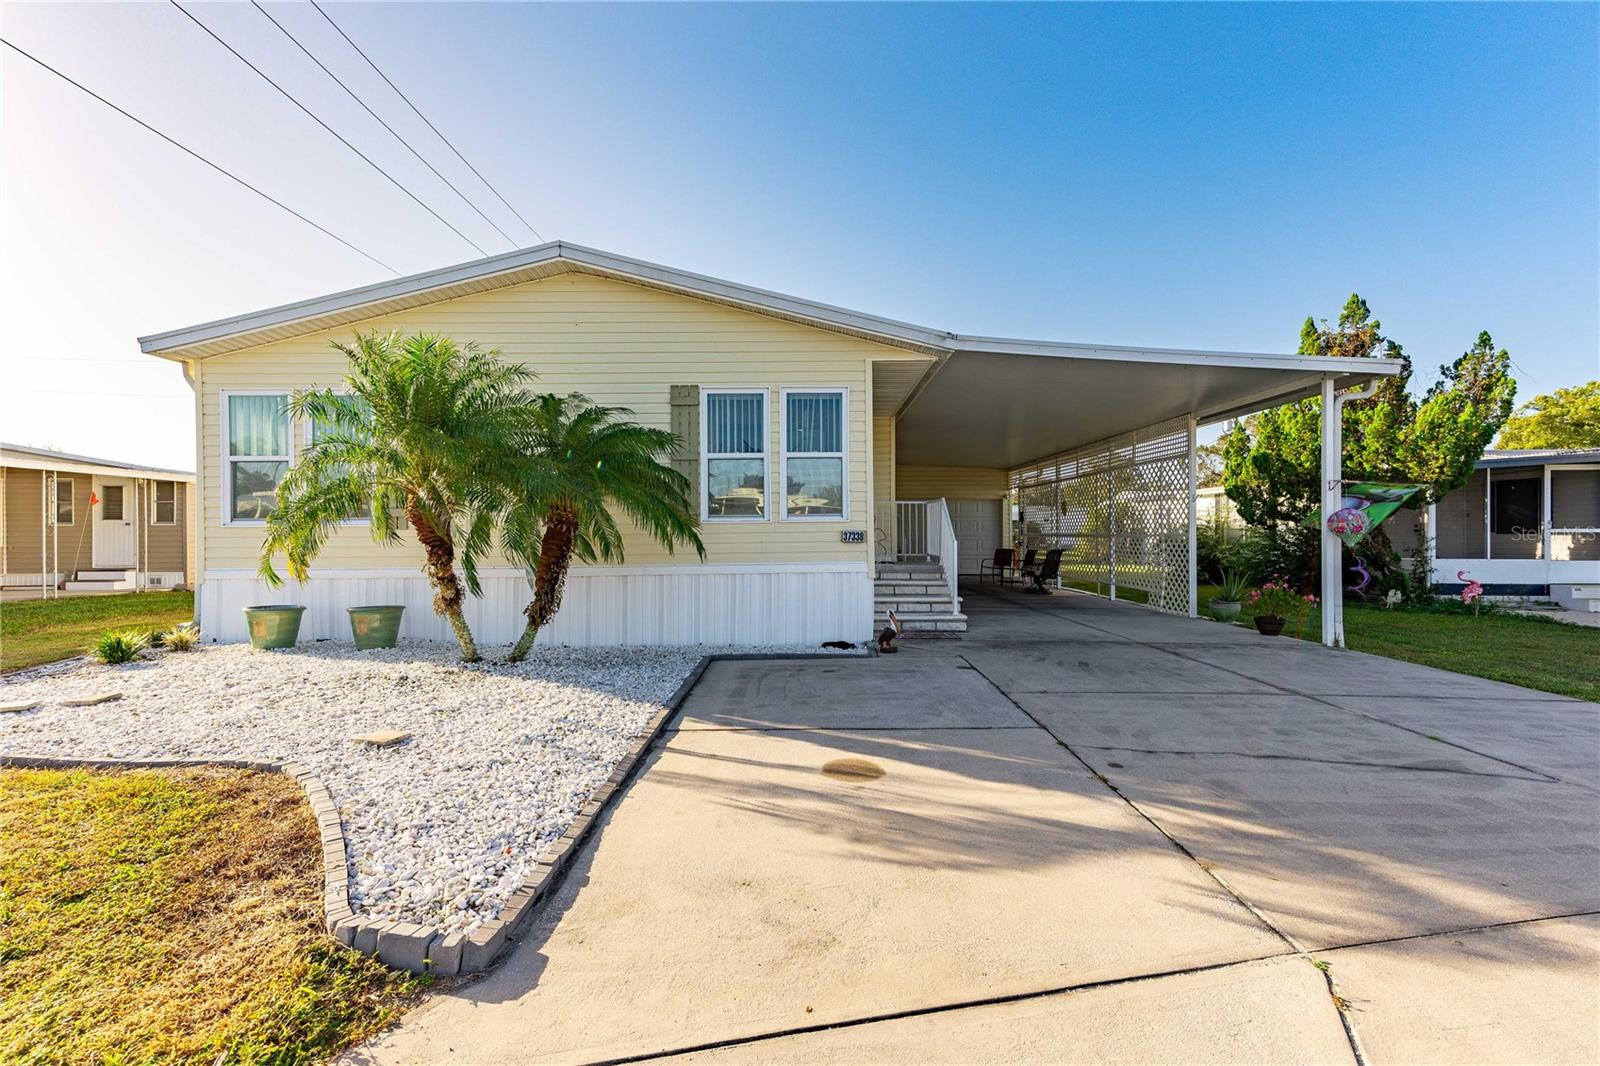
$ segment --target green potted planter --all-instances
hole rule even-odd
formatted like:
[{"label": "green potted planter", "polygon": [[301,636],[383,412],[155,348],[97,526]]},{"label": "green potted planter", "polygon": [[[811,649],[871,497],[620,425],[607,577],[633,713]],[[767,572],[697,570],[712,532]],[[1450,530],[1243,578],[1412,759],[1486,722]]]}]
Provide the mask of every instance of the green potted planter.
[{"label": "green potted planter", "polygon": [[396,647],[401,620],[404,609],[404,605],[374,605],[348,608],[355,647],[360,650]]},{"label": "green potted planter", "polygon": [[1231,623],[1239,617],[1242,609],[1242,602],[1234,600],[1226,600],[1219,597],[1208,600],[1208,609],[1212,618],[1220,622]]},{"label": "green potted planter", "polygon": [[244,609],[251,646],[258,650],[280,649],[293,647],[297,640],[302,616],[306,608],[299,605],[280,605],[251,606]]},{"label": "green potted planter", "polygon": [[1243,571],[1225,566],[1222,570],[1218,596],[1208,600],[1208,609],[1212,618],[1220,622],[1231,623],[1239,617],[1242,607],[1242,601],[1250,588]]}]

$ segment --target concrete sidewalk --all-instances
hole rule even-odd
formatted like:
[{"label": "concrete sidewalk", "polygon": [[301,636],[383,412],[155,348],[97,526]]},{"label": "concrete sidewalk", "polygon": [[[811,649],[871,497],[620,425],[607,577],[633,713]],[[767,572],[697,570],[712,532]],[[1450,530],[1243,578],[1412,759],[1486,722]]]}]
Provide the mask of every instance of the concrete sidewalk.
[{"label": "concrete sidewalk", "polygon": [[968,596],[968,639],[907,642],[901,655],[868,660],[731,662],[712,665],[649,764],[588,846],[563,889],[498,971],[438,995],[348,1062],[579,1062],[665,1056],[713,1062],[1353,1062],[1381,1062],[1600,1061],[1600,706],[1080,596],[1028,597],[1001,591]]}]

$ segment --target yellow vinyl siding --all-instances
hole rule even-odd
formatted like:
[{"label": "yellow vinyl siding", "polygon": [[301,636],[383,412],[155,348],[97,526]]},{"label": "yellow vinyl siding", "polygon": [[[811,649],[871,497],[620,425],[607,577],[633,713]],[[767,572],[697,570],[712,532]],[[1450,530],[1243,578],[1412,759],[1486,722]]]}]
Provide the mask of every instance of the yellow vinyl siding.
[{"label": "yellow vinyl siding", "polygon": [[[780,387],[835,386],[849,389],[847,440],[850,513],[846,521],[827,522],[708,523],[703,533],[711,563],[868,562],[870,545],[841,544],[839,530],[871,528],[868,482],[870,360],[894,351],[866,341],[689,298],[583,274],[566,274],[237,352],[205,362],[197,374],[202,458],[197,486],[203,508],[199,565],[208,570],[255,569],[263,531],[259,525],[223,525],[225,481],[220,433],[222,391],[294,388],[338,384],[346,363],[329,342],[350,340],[356,330],[444,333],[460,342],[475,341],[538,370],[537,389],[561,393],[580,391],[600,403],[629,407],[641,423],[669,429],[670,387],[675,384],[754,387],[768,390],[769,484],[779,490]],[[365,526],[350,526],[332,536],[317,565],[327,568],[411,567],[421,562],[413,543],[391,548],[373,544]],[[627,564],[694,563],[693,552],[670,555],[644,537],[628,536]],[[294,428],[296,447],[304,444],[304,427]]]},{"label": "yellow vinyl siding", "polygon": [[895,488],[899,498],[909,500],[923,500],[943,497],[949,499],[970,499],[997,498],[1009,492],[1008,472],[1000,468],[981,468],[899,465],[896,470]]},{"label": "yellow vinyl siding", "polygon": [[872,418],[874,470],[874,493],[877,501],[893,501],[896,497],[895,434],[895,422],[892,415]]}]

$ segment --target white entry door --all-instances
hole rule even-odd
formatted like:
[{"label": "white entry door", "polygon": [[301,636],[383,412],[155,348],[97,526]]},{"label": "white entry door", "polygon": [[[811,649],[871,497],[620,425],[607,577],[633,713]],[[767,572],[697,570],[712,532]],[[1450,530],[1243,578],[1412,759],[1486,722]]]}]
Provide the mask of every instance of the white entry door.
[{"label": "white entry door", "polygon": [[980,571],[980,563],[991,560],[996,549],[1006,542],[1002,538],[1002,515],[1004,504],[1000,499],[947,499],[958,547],[959,574],[976,576]]},{"label": "white entry door", "polygon": [[92,559],[94,567],[127,568],[135,565],[135,492],[133,481],[97,479],[95,483],[95,493],[100,501],[94,506],[94,522]]}]

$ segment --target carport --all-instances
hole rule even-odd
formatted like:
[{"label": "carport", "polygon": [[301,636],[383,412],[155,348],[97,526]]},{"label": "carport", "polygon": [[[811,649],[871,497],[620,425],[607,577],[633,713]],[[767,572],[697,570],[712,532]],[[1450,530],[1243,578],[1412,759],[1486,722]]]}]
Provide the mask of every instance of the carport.
[{"label": "carport", "polygon": [[[1399,360],[1130,347],[959,336],[906,396],[894,416],[888,448],[897,469],[939,470],[954,489],[928,501],[896,499],[894,522],[904,528],[908,504],[929,503],[924,542],[968,567],[972,556],[945,541],[958,540],[950,502],[978,471],[1003,475],[1006,499],[1015,507],[1017,547],[1063,550],[1063,576],[1104,586],[1115,599],[1120,590],[1139,589],[1157,611],[1194,616],[1198,613],[1196,549],[1197,433],[1203,427],[1318,395],[1325,411],[1337,411],[1347,400],[1367,395],[1373,380],[1401,372]],[[1324,529],[1321,587],[1324,644],[1343,646],[1339,541]],[[1324,513],[1337,509],[1341,483],[1339,418],[1324,419],[1322,462]],[[903,364],[876,364],[875,383],[888,393]]]}]

